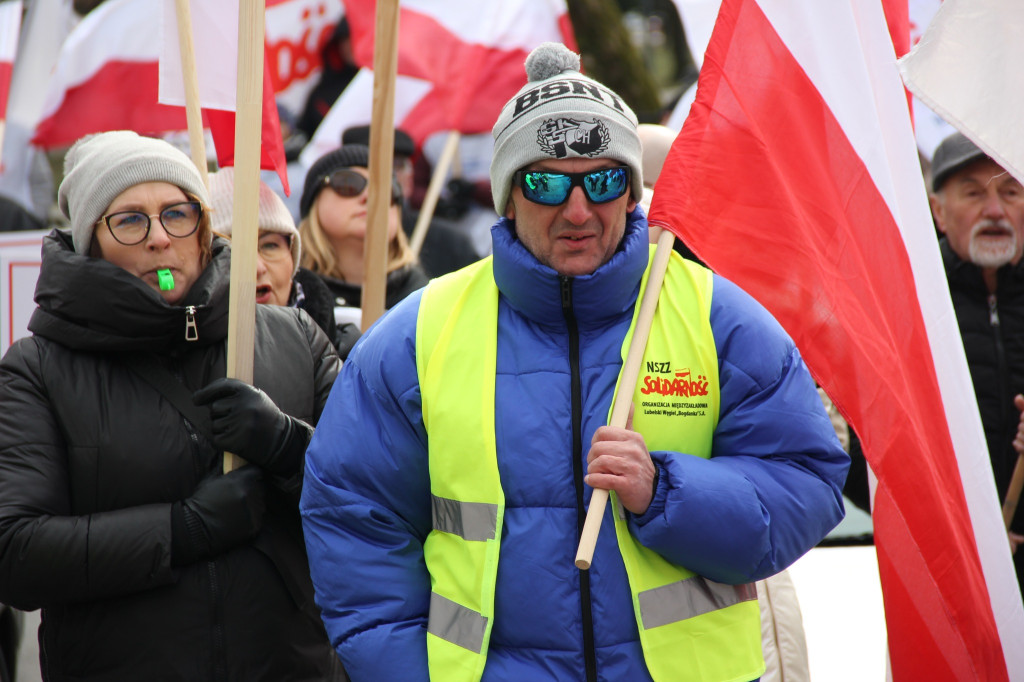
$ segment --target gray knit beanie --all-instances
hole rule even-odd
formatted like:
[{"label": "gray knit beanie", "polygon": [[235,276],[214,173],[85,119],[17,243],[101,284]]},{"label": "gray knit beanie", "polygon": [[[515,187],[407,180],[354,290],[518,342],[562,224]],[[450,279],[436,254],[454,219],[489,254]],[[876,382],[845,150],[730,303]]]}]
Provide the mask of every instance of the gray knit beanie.
[{"label": "gray knit beanie", "polygon": [[[290,248],[293,259],[293,277],[299,266],[301,253],[301,240],[293,218],[281,197],[261,179],[259,186],[257,226],[258,230],[282,234],[289,238]],[[210,216],[212,230],[228,237],[232,235],[234,192],[234,167],[226,167],[209,175],[211,207]]]},{"label": "gray knit beanie", "polygon": [[88,254],[96,224],[116,197],[129,188],[142,183],[159,181],[168,182],[199,198],[204,207],[209,206],[209,197],[200,173],[189,157],[166,141],[141,136],[132,131],[110,131],[87,136],[80,139],[67,151],[64,163],[64,178],[58,189],[58,204],[61,211],[71,222],[71,231],[76,253]]},{"label": "gray knit beanie", "polygon": [[545,159],[580,158],[608,158],[617,160],[630,167],[632,197],[638,201],[642,196],[641,144],[637,133],[637,117],[617,94],[599,83],[581,74],[579,56],[561,44],[548,42],[536,47],[525,60],[528,83],[504,106],[492,131],[495,142],[490,171],[494,208],[499,215],[504,215],[509,196],[512,174],[530,164]]}]

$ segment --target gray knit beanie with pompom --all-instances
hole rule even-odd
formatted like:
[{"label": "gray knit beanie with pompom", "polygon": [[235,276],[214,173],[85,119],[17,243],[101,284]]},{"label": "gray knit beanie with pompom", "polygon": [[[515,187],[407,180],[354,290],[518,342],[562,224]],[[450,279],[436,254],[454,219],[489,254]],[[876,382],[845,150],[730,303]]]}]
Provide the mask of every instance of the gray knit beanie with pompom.
[{"label": "gray knit beanie with pompom", "polygon": [[490,171],[494,208],[499,215],[504,215],[509,196],[512,176],[516,171],[540,160],[571,158],[609,158],[630,166],[632,198],[640,200],[643,190],[640,142],[635,114],[615,92],[580,73],[580,57],[561,44],[548,42],[536,47],[526,59],[525,65],[528,81],[504,106],[492,131],[495,142]]},{"label": "gray knit beanie with pompom", "polygon": [[64,216],[70,220],[73,243],[77,254],[88,254],[93,234],[98,222],[110,205],[122,192],[138,184],[160,181],[170,183],[198,198],[205,208],[209,206],[209,196],[201,175],[188,155],[163,140],[141,136],[132,131],[109,131],[83,137],[68,150],[64,162],[64,177],[58,189],[58,205]]}]

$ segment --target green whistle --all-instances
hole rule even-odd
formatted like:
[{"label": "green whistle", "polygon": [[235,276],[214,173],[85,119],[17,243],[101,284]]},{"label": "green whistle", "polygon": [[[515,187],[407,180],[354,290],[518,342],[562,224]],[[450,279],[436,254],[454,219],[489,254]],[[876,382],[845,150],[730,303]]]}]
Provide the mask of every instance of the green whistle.
[{"label": "green whistle", "polygon": [[173,275],[169,269],[162,269],[157,271],[159,282],[159,288],[163,291],[169,291],[174,289],[175,285]]}]

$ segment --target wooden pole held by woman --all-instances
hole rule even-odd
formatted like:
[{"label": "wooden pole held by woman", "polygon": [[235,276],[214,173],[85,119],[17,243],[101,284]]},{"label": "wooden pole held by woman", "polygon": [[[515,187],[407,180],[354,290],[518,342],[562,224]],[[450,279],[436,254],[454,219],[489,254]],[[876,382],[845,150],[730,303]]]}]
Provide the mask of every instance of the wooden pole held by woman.
[{"label": "wooden pole held by woman", "polygon": [[[239,10],[238,76],[236,106],[235,157],[235,184],[234,188],[227,360],[227,376],[252,383],[253,377],[255,322],[256,261],[258,241],[258,199],[261,147],[265,13],[265,0],[241,0]],[[224,453],[224,470],[229,471],[241,465],[244,461],[231,453]]]},{"label": "wooden pole held by woman", "polygon": [[190,145],[190,154],[199,171],[205,185],[209,187],[208,171],[200,101],[198,78],[196,67],[190,5],[188,0],[175,0],[175,6],[178,30],[179,46],[186,102],[186,114]]}]

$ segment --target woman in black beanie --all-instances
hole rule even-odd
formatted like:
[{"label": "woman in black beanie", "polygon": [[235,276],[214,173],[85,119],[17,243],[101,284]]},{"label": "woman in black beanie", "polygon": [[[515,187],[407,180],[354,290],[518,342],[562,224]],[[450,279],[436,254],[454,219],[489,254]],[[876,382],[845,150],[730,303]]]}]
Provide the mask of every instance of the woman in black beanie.
[{"label": "woman in black beanie", "polygon": [[[320,276],[335,296],[335,314],[337,323],[360,322],[362,283],[364,278],[363,247],[367,226],[368,171],[369,149],[363,145],[349,144],[323,155],[314,163],[307,174],[300,204],[301,218],[299,230],[303,243],[302,265]],[[397,182],[392,178],[391,204],[388,215],[388,257],[385,307],[391,308],[406,296],[427,283],[428,278],[418,263],[401,228],[402,191]]]}]

